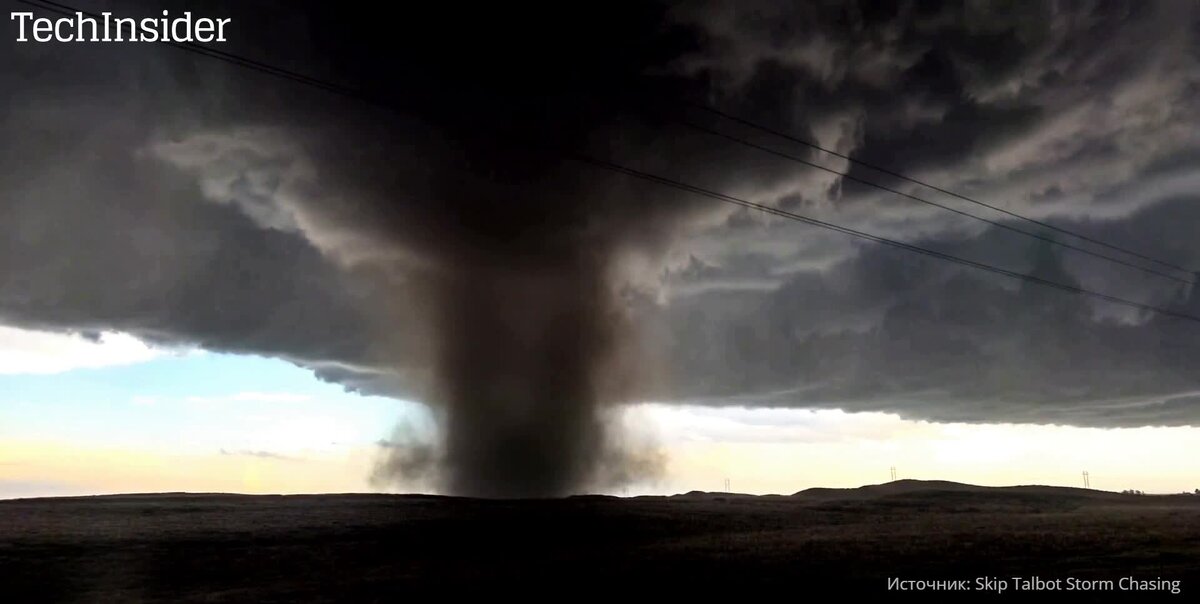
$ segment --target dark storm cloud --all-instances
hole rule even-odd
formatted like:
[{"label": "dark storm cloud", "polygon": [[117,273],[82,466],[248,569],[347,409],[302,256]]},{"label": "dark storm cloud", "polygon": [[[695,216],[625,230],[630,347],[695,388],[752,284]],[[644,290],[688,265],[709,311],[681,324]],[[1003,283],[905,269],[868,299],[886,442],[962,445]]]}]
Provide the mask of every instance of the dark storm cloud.
[{"label": "dark storm cloud", "polygon": [[[355,287],[306,241],[256,227],[236,210],[207,203],[194,182],[143,153],[150,131],[146,124],[163,116],[159,109],[131,104],[119,90],[90,86],[78,97],[64,95],[69,81],[39,94],[19,84],[20,74],[9,72],[5,89],[13,91],[3,120],[4,200],[0,214],[7,231],[0,256],[0,312],[7,321],[33,327],[91,330],[111,328],[233,351],[293,356],[298,359],[358,359],[367,327],[354,308]],[[314,322],[319,317],[326,333],[293,330],[288,324]],[[97,53],[98,69],[120,55]],[[83,56],[77,56],[79,73],[86,73]]]},{"label": "dark storm cloud", "polygon": [[[1197,11],[1186,3],[1099,3],[1092,5],[917,4],[858,10],[843,4],[749,5],[715,5],[686,11],[715,37],[708,48],[683,64],[719,82],[711,97],[725,106],[835,145],[846,136],[818,135],[852,127],[851,145],[838,150],[1183,266],[1200,266],[1194,232],[1197,170],[1182,158],[1196,153]],[[1195,390],[1195,325],[909,257],[763,220],[755,226],[704,233],[687,264],[678,264],[666,283],[679,295],[660,319],[667,321],[676,396],[689,391],[714,404],[806,405],[899,412],[909,417],[954,421],[1048,422],[1098,426],[1197,423],[1190,393]],[[1141,301],[1196,312],[1190,288],[934,211],[851,182],[819,201],[810,192],[762,191],[782,205],[799,198],[798,211],[951,253]],[[914,191],[857,165],[850,173]],[[788,248],[771,243],[787,238],[811,242]],[[918,192],[934,200],[953,203],[929,191]]]},{"label": "dark storm cloud", "polygon": [[[617,450],[605,433],[604,405],[629,396],[640,377],[623,297],[625,264],[660,252],[679,223],[712,212],[703,205],[645,193],[650,187],[567,162],[557,149],[636,149],[649,165],[682,166],[672,157],[683,139],[661,138],[657,122],[624,108],[626,95],[640,95],[644,73],[681,51],[666,23],[650,9],[574,8],[557,15],[563,29],[543,29],[544,14],[503,8],[468,24],[446,10],[414,11],[406,22],[387,25],[316,5],[293,30],[310,36],[309,44],[284,39],[282,62],[310,62],[360,93],[352,100],[291,88],[295,99],[277,91],[284,83],[241,72],[221,80],[215,66],[195,58],[116,48],[86,54],[77,49],[11,48],[30,68],[8,74],[21,92],[5,128],[45,147],[32,154],[14,144],[9,152],[10,223],[22,226],[8,254],[15,280],[4,288],[6,321],[49,329],[122,329],[156,341],[194,343],[210,349],[281,356],[362,391],[416,397],[435,406],[443,436],[436,449],[442,489],[477,495],[561,495],[628,472],[646,464]],[[33,75],[35,65],[52,61],[58,70],[85,74],[85,82]],[[262,15],[242,12],[234,23],[264,25]],[[90,115],[68,127],[58,123],[74,109]],[[664,92],[685,85],[661,78]],[[140,93],[133,104],[125,97],[132,86]],[[479,49],[463,54],[463,38]]]},{"label": "dark storm cloud", "polygon": [[[1200,327],[1176,319],[1144,314],[1133,318],[1078,296],[958,269],[884,249],[872,249],[825,272],[800,273],[770,292],[712,291],[681,299],[671,321],[678,321],[672,355],[678,374],[703,378],[678,381],[703,403],[779,406],[809,405],[857,411],[891,411],[908,417],[944,421],[1053,423],[1094,426],[1194,425]],[[1045,247],[1027,247],[1027,257],[1012,268],[1065,283],[1079,283],[1055,252]],[[1157,222],[1195,214],[1193,199],[1130,218],[1130,226],[1167,233],[1188,228]],[[1187,286],[1163,288],[1149,301],[1194,316],[1200,308]],[[988,250],[1003,248],[997,241]]]},{"label": "dark storm cloud", "polygon": [[[558,494],[655,470],[656,458],[617,443],[604,412],[614,402],[654,399],[886,410],[934,420],[1049,422],[1107,426],[1196,423],[1195,330],[1174,322],[862,245],[840,235],[716,204],[566,161],[556,150],[578,150],[848,226],[1158,304],[1196,308],[1189,291],[1143,274],[1067,254],[688,130],[671,118],[707,119],[671,105],[679,97],[704,98],[735,113],[796,132],[844,152],[1185,265],[1200,265],[1194,229],[1197,148],[1196,10],[1186,2],[1013,7],[1001,4],[748,3],[566,7],[549,14],[505,5],[465,18],[448,9],[415,9],[402,20],[368,18],[327,3],[289,4],[290,14],[216,2],[190,9],[235,18],[227,49],[352,87],[361,98],[343,98],[157,46],[4,44],[0,224],[0,321],[48,330],[124,330],[157,342],[285,358],[357,391],[417,398],[433,405],[443,436],[438,443],[389,438],[378,477],[429,478],[455,492],[494,495]],[[867,178],[879,175],[799,148],[787,150]],[[149,4],[112,3],[111,11],[138,12]]]}]

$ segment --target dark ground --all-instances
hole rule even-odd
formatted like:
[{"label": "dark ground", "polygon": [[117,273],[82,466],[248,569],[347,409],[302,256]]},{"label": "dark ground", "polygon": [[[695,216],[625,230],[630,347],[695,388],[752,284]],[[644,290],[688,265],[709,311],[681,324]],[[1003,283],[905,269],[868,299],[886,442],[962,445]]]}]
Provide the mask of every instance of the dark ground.
[{"label": "dark ground", "polygon": [[[980,488],[952,483],[903,481],[853,490],[814,489],[791,496],[759,497],[696,493],[666,498],[579,497],[561,500],[497,501],[390,495],[263,496],[169,494],[0,501],[0,601],[197,601],[220,602],[305,601],[393,601],[433,587],[450,596],[478,586],[529,595],[548,590],[561,597],[606,595],[637,596],[647,590],[712,594],[716,590],[750,588],[752,593],[783,593],[793,602],[857,592],[887,593],[887,578],[942,579],[1009,578],[1009,591],[992,599],[1027,600],[1029,595],[1013,591],[1011,577],[1118,579],[1122,577],[1181,579],[1183,593],[1092,592],[1107,598],[1191,602],[1200,591],[1200,496],[1141,496],[1049,487]],[[960,599],[984,599],[986,594],[976,591]]]}]

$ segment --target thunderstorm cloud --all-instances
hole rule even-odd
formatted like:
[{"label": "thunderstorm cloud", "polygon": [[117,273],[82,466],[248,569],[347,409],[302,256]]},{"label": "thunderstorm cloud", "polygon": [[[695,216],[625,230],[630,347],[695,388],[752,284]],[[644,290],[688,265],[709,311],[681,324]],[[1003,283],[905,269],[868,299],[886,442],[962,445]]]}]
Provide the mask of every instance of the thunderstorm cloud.
[{"label": "thunderstorm cloud", "polygon": [[[543,15],[508,6],[471,14],[421,8],[395,23],[317,2],[283,20],[238,3],[202,2],[192,11],[234,19],[222,48],[356,91],[340,95],[164,46],[2,42],[0,125],[0,324],[13,328],[79,333],[124,332],[151,343],[279,357],[353,390],[426,401],[446,431],[441,443],[383,442],[382,474],[442,467],[447,490],[482,495],[555,495],[653,469],[653,458],[617,444],[606,410],[619,403],[643,401],[881,411],[934,421],[1049,423],[1101,427],[1200,424],[1200,324],[973,270],[694,195],[572,160],[575,152],[933,250],[1187,314],[1200,315],[1197,274],[1166,269],[1176,280],[1113,264],[763,153],[687,126],[697,124],[1006,224],[1013,219],[696,109],[701,103],[1032,218],[1183,267],[1200,267],[1200,127],[1200,11],[1192,2],[1004,3],[750,3],[567,7]],[[84,10],[150,14],[147,3],[78,1]],[[1020,224],[1047,239],[1089,245],[1042,227]]]}]

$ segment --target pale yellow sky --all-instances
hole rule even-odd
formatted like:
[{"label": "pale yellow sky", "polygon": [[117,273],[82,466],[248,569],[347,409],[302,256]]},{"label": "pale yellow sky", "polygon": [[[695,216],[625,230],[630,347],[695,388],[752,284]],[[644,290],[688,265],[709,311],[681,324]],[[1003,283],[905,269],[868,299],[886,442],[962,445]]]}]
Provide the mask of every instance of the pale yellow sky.
[{"label": "pale yellow sky", "polygon": [[[734,491],[750,493],[789,493],[814,486],[851,487],[888,481],[890,466],[896,466],[900,478],[949,480],[986,485],[1038,484],[1082,486],[1081,472],[1088,469],[1093,488],[1109,490],[1137,489],[1149,492],[1180,492],[1200,488],[1200,461],[1188,454],[1200,441],[1199,428],[1091,429],[1049,426],[940,424],[907,421],[888,414],[848,414],[837,411],[778,410],[641,405],[627,410],[624,421],[658,446],[666,458],[664,475],[657,481],[609,490],[615,494],[672,493],[693,490],[721,490],[727,477]],[[175,491],[208,491],[258,493],[356,492],[373,490],[367,481],[376,453],[370,446],[310,448],[313,435],[301,432],[290,442],[275,441],[271,456],[256,456],[247,452],[177,453],[166,447],[97,447],[56,441],[8,440],[0,443],[0,484],[11,485],[0,496]]]},{"label": "pale yellow sky", "polygon": [[[375,441],[388,437],[398,419],[420,420],[425,408],[414,403],[350,393],[282,360],[187,351],[157,351],[117,333],[95,342],[78,337],[0,328],[0,497],[167,491],[269,493],[361,492],[374,490],[368,479],[380,452]],[[643,404],[615,414],[626,441],[655,449],[664,461],[658,478],[606,491],[615,494],[665,494],[699,490],[722,490],[727,478],[735,492],[788,493],[815,486],[853,487],[887,481],[894,465],[900,478],[939,479],[986,485],[1038,484],[1082,486],[1081,472],[1088,470],[1094,489],[1178,492],[1200,488],[1200,427],[1099,429],[1054,426],[941,424],[904,420],[892,414]],[[400,484],[394,490],[429,490],[425,484]]]}]

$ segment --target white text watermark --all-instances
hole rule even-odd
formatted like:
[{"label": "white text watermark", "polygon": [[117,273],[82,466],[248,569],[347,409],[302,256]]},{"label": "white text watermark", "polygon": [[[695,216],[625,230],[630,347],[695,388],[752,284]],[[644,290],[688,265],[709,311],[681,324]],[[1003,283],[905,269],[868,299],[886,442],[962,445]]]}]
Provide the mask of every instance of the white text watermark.
[{"label": "white text watermark", "polygon": [[74,16],[57,18],[37,17],[31,12],[12,12],[9,19],[17,24],[16,41],[23,42],[196,42],[226,42],[227,28],[233,19],[226,18],[193,17],[191,12],[184,12],[182,16],[172,18],[166,9],[160,17],[131,18],[117,17],[107,12],[94,17],[77,11]]}]

